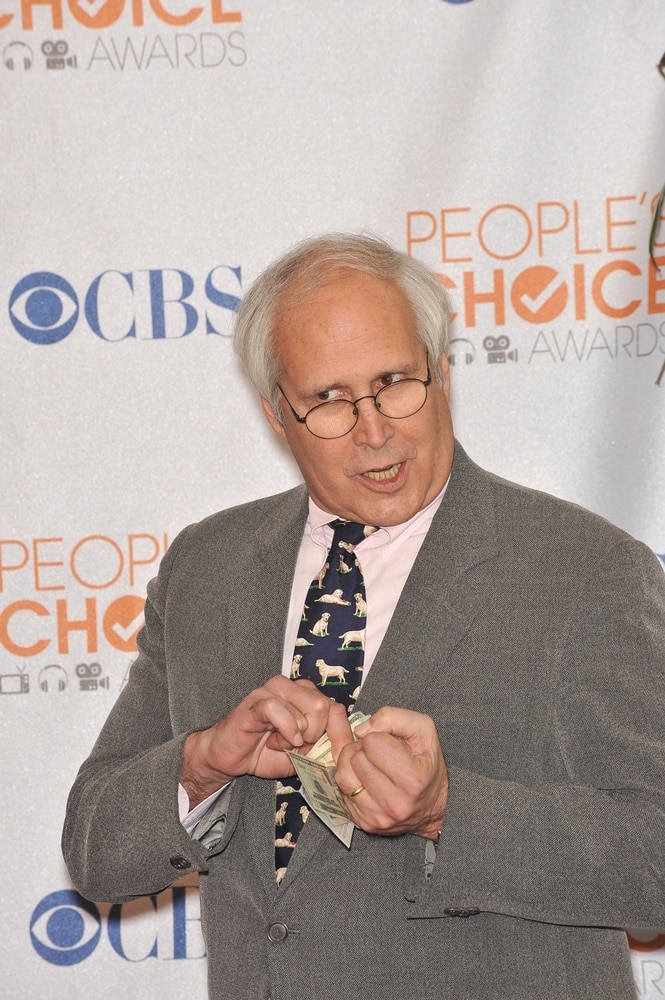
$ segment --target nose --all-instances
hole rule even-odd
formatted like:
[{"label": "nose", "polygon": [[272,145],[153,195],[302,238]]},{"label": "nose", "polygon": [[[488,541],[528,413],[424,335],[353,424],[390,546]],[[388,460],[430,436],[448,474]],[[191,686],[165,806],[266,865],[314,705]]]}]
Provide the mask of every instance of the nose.
[{"label": "nose", "polygon": [[391,420],[383,415],[377,406],[374,395],[358,398],[355,403],[359,413],[358,420],[352,432],[356,444],[368,446],[376,450],[380,449],[395,433],[395,429]]}]

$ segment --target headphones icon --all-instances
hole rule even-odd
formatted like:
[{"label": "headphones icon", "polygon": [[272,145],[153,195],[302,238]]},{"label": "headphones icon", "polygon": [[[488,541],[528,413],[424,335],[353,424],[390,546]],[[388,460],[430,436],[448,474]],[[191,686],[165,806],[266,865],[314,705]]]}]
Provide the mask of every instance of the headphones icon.
[{"label": "headphones icon", "polygon": [[28,71],[32,66],[34,58],[31,48],[25,43],[21,42],[11,42],[3,49],[3,61],[6,68],[13,71],[17,68],[21,68]]},{"label": "headphones icon", "polygon": [[449,360],[451,365],[455,365],[459,360],[463,360],[464,364],[469,365],[475,360],[476,351],[472,342],[466,338],[456,338],[449,342],[448,354]]},{"label": "headphones icon", "polygon": [[46,693],[61,693],[65,691],[67,687],[67,675],[64,669],[60,666],[56,664],[52,664],[45,667],[39,672],[38,683],[40,690]]}]

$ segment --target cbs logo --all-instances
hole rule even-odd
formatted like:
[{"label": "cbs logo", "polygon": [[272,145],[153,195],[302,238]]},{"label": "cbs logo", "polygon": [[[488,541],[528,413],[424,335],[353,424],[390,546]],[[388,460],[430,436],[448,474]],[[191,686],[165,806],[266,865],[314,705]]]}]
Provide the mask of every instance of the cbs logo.
[{"label": "cbs logo", "polygon": [[175,885],[161,893],[119,904],[96,904],[85,899],[74,889],[58,890],[50,893],[37,904],[30,919],[29,930],[32,946],[44,961],[57,966],[75,966],[89,958],[104,936],[114,955],[126,962],[140,963],[151,958],[166,961],[199,960],[205,958],[206,951],[202,933],[197,879],[190,879],[187,884]]},{"label": "cbs logo", "polygon": [[101,917],[97,908],[73,890],[63,890],[51,893],[39,903],[33,912],[30,922],[30,937],[33,946],[42,959],[52,964],[62,966],[70,966],[80,963],[90,956],[99,943],[102,927]]},{"label": "cbs logo", "polygon": [[[92,332],[105,342],[120,342],[129,338],[163,340],[180,338],[190,334],[203,318],[205,335],[231,336],[231,320],[241,300],[236,293],[242,286],[241,266],[217,265],[206,275],[203,291],[205,304],[194,306],[189,300],[196,290],[194,280],[190,274],[178,268],[144,269],[127,273],[111,270],[104,271],[93,280],[86,292],[83,305],[85,317]],[[73,286],[63,277],[48,271],[39,271],[20,278],[9,297],[9,318],[15,330],[26,340],[37,345],[54,345],[65,339],[76,326],[80,314],[79,300]]]},{"label": "cbs logo", "polygon": [[78,299],[72,285],[60,276],[45,272],[38,272],[27,276],[17,283],[11,294],[9,304],[10,317],[16,329],[24,338],[40,344],[54,344],[65,338],[75,326],[79,315]]}]

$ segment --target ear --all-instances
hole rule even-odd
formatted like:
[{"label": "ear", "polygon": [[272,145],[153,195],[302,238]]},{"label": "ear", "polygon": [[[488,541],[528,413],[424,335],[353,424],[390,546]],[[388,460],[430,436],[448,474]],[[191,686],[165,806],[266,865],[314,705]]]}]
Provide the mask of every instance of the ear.
[{"label": "ear", "polygon": [[450,402],[450,363],[447,354],[443,353],[440,357],[438,362],[443,382],[444,393],[448,402]]},{"label": "ear", "polygon": [[265,416],[272,429],[276,435],[286,442],[286,436],[283,424],[276,414],[272,406],[268,400],[261,396],[260,402]]}]

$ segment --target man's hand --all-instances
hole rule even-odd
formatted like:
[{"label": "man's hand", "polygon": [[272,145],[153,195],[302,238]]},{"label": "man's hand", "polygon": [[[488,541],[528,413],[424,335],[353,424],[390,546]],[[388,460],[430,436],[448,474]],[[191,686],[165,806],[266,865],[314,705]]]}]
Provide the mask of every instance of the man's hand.
[{"label": "man's hand", "polygon": [[384,707],[355,729],[357,740],[353,741],[348,723],[335,708],[329,712],[328,728],[337,762],[335,778],[356,825],[368,833],[387,835],[410,833],[437,841],[442,826],[448,791],[448,774],[434,723],[429,716],[400,708]]},{"label": "man's hand", "polygon": [[180,781],[188,794],[191,808],[235,777],[246,774],[269,778],[282,778],[295,773],[285,750],[296,748],[304,752],[317,741],[326,728],[331,701],[309,680],[293,681],[279,674],[272,678],[262,687],[254,690],[233,710],[208,729],[190,734],[185,744]]}]

